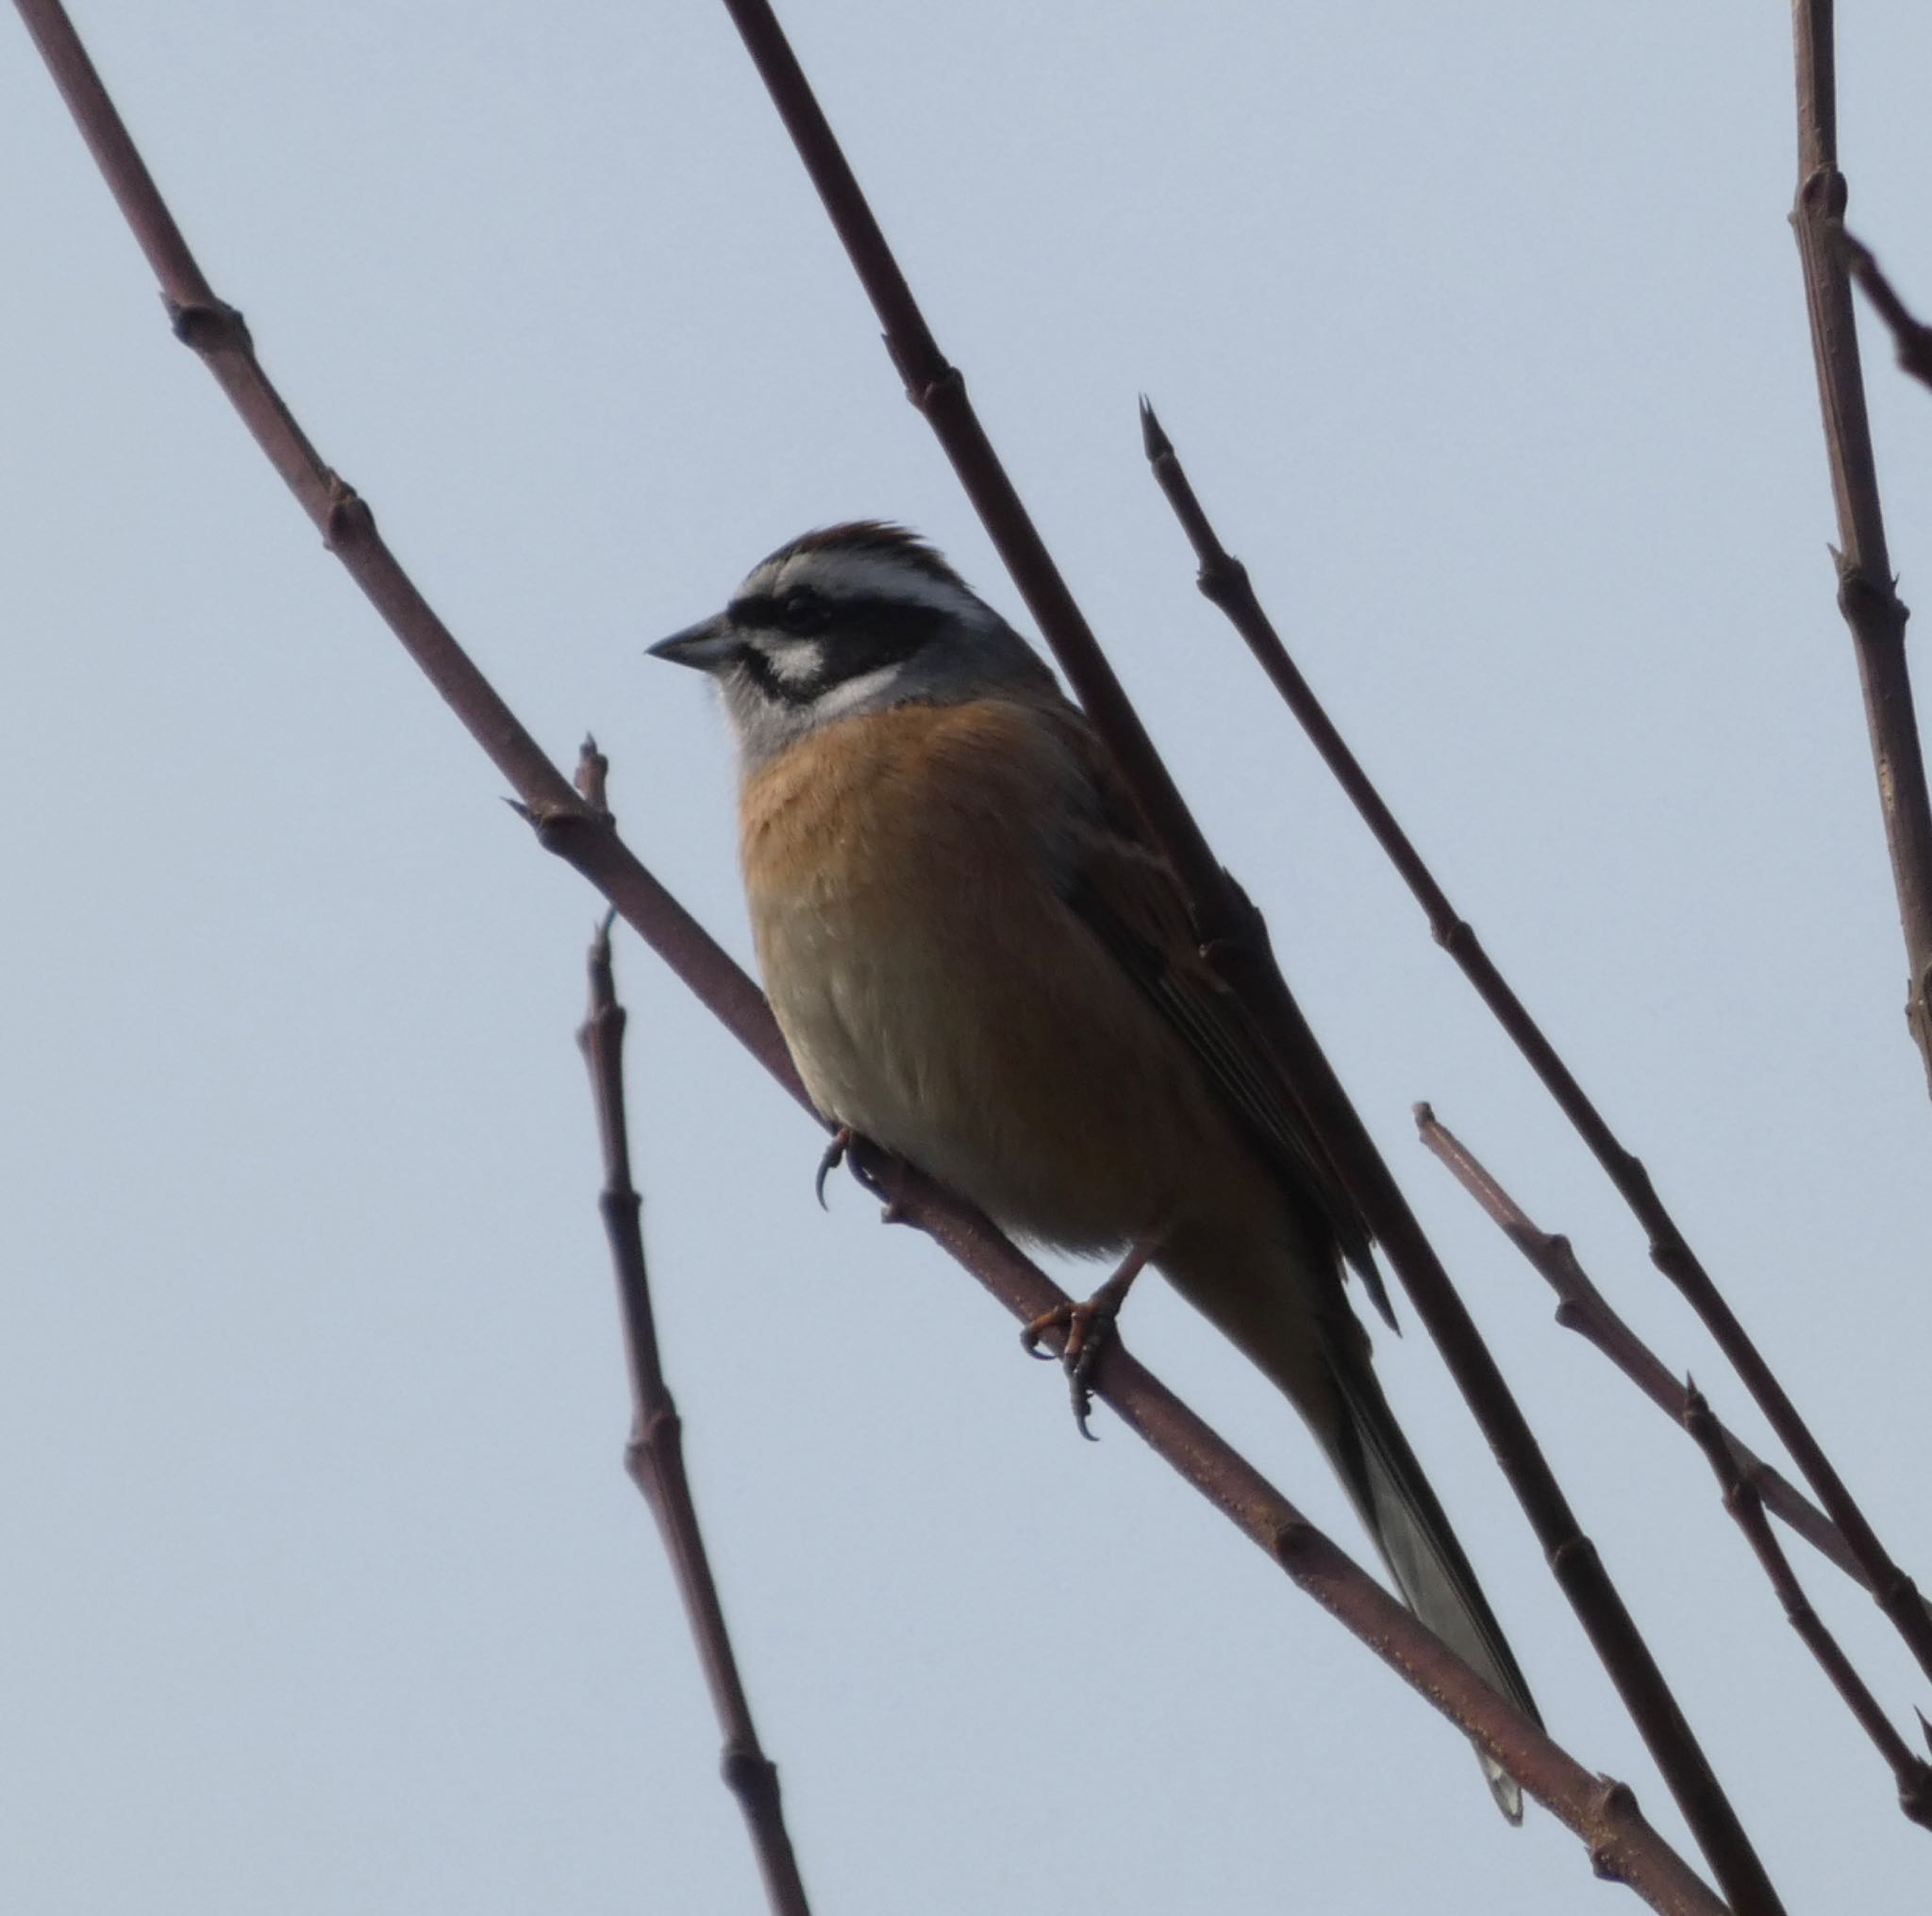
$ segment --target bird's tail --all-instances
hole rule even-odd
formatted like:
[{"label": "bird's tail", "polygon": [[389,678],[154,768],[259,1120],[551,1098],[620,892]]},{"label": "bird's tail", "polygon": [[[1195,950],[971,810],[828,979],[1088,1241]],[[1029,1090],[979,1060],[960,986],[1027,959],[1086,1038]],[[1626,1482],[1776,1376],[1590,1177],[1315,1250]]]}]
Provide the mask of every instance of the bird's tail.
[{"label": "bird's tail", "polygon": [[[1320,1433],[1339,1474],[1400,1592],[1414,1613],[1480,1674],[1535,1722],[1541,1721],[1524,1676],[1440,1503],[1398,1425],[1365,1357],[1330,1351],[1330,1370],[1344,1413],[1339,1426]],[[1519,1783],[1479,1749],[1477,1754],[1496,1803],[1512,1824],[1522,1821],[1523,1806]]]}]

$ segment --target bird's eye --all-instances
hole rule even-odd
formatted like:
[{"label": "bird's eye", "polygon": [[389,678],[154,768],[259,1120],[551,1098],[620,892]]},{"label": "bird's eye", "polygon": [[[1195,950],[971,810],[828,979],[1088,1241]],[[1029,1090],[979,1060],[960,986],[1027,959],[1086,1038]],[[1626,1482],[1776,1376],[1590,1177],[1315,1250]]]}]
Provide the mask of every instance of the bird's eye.
[{"label": "bird's eye", "polygon": [[829,608],[816,593],[807,591],[799,591],[788,596],[780,605],[778,610],[780,624],[787,632],[798,636],[811,636],[824,630],[830,619]]}]

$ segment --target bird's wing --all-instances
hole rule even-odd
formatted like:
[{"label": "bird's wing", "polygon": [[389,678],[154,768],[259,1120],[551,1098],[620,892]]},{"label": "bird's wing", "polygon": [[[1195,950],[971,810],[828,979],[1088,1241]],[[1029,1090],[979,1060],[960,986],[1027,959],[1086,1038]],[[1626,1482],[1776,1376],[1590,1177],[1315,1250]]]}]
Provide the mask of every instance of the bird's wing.
[{"label": "bird's wing", "polygon": [[1293,1087],[1274,1065],[1252,1018],[1203,956],[1183,894],[1171,867],[1151,841],[1110,760],[1082,716],[1069,705],[1045,714],[1081,771],[1092,802],[1067,849],[1060,888],[1068,903],[1190,1047],[1235,1117],[1294,1193],[1313,1208],[1333,1233],[1344,1258],[1391,1329],[1397,1327],[1364,1220],[1349,1197]]}]

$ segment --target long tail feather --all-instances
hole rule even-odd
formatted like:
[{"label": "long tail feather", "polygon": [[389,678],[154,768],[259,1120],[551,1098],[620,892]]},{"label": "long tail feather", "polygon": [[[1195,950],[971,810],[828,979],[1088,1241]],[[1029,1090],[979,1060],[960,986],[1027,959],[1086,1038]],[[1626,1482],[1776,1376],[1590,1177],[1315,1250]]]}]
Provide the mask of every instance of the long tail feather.
[{"label": "long tail feather", "polygon": [[[1403,1597],[1416,1615],[1502,1693],[1535,1721],[1541,1721],[1525,1680],[1440,1503],[1401,1431],[1366,1360],[1338,1354],[1331,1357],[1335,1383],[1347,1417],[1328,1446],[1339,1473]],[[1522,1789],[1480,1749],[1477,1755],[1500,1809],[1513,1823],[1522,1821]]]}]

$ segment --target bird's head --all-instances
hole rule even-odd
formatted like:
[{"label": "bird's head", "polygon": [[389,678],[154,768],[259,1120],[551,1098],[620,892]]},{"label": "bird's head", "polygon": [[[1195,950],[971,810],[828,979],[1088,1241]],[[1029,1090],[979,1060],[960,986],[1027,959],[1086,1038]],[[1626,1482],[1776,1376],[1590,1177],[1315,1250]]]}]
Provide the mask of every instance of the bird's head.
[{"label": "bird's head", "polygon": [[957,703],[998,692],[1051,692],[1052,675],[1018,634],[971,591],[934,548],[897,525],[866,520],[807,533],[763,559],[748,575],[722,612],[649,647],[650,655],[705,671],[718,682],[745,765],[755,767],[822,725],[910,702]]}]

